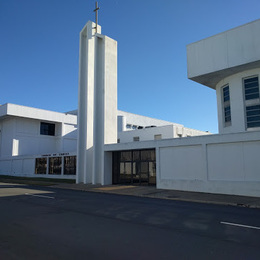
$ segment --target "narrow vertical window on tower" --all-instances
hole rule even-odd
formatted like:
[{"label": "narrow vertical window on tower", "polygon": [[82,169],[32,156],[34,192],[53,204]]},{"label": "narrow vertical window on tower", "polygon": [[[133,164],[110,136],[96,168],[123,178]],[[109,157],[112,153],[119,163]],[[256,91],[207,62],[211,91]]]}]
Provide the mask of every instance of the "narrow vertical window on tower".
[{"label": "narrow vertical window on tower", "polygon": [[222,88],[222,94],[223,106],[223,110],[224,126],[226,127],[231,125],[231,115],[230,98],[229,85],[227,85]]},{"label": "narrow vertical window on tower", "polygon": [[249,128],[253,128],[260,127],[260,109],[259,88],[259,81],[258,76],[254,76],[254,77],[247,78],[243,80],[244,88],[245,109],[246,113],[246,125],[247,129]]}]

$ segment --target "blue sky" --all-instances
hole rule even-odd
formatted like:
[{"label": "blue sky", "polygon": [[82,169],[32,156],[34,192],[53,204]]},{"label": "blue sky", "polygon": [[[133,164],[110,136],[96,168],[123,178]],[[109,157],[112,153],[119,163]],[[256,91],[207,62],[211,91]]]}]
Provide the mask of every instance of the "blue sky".
[{"label": "blue sky", "polygon": [[[218,133],[215,91],[209,88],[187,79],[186,45],[251,21],[259,19],[260,1],[256,0],[192,0],[100,0],[99,23],[102,27],[102,33],[118,41],[118,109],[183,124],[187,127]],[[93,10],[95,5],[95,0],[0,0],[0,104],[11,103],[61,112],[77,109],[78,72],[79,32],[88,20],[94,21],[95,17]]]}]

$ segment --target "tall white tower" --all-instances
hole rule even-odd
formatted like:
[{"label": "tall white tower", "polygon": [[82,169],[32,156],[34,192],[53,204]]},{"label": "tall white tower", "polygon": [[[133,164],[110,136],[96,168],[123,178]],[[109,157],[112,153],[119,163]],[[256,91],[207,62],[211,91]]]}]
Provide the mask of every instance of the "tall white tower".
[{"label": "tall white tower", "polygon": [[77,183],[107,184],[111,181],[105,176],[104,161],[104,144],[117,143],[117,42],[109,37],[101,34],[101,27],[90,21],[89,20],[80,33],[79,69],[78,107],[78,135],[77,158],[77,175],[76,179]]}]

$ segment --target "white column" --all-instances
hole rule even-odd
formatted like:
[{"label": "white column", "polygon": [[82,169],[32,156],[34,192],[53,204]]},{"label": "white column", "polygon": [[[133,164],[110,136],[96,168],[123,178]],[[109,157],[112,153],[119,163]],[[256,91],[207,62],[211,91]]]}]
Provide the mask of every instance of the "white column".
[{"label": "white column", "polygon": [[79,86],[78,109],[78,136],[77,159],[77,183],[90,183],[94,184],[99,183],[104,184],[104,144],[113,143],[117,143],[117,42],[101,34],[101,27],[98,25],[98,33],[95,35],[95,23],[89,21],[80,33],[80,46],[79,69]]},{"label": "white column", "polygon": [[105,180],[104,171],[104,167],[106,167],[104,159],[104,144],[117,143],[117,42],[114,40],[106,36],[97,34],[95,48],[96,46],[95,69],[95,81],[94,122],[94,156],[93,161],[94,165],[92,175],[92,184],[100,183],[104,186]]},{"label": "white column", "polygon": [[80,40],[79,63],[79,77],[78,100],[78,134],[77,157],[77,168],[76,183],[90,183],[91,179],[87,173],[91,174],[92,170],[93,144],[93,109],[94,87],[94,38],[95,30],[93,29],[95,25],[93,22],[89,21],[82,30],[80,34]]}]

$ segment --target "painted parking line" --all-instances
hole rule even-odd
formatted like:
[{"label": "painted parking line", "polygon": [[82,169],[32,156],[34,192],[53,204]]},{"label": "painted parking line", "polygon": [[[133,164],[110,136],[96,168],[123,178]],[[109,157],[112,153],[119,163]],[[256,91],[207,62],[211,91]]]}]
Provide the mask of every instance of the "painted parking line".
[{"label": "painted parking line", "polygon": [[260,230],[260,227],[254,226],[252,226],[240,224],[228,222],[220,222],[221,224],[234,226],[246,228],[255,229]]},{"label": "painted parking line", "polygon": [[27,195],[35,197],[46,198],[50,199],[54,199],[56,198],[51,196],[39,195],[26,193],[24,194]]}]

